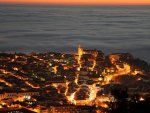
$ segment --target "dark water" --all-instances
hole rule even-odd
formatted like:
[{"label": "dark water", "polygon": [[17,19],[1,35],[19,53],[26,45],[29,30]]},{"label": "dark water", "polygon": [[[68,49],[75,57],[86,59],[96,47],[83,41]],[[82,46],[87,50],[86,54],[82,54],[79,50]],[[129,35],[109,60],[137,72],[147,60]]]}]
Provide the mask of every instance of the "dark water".
[{"label": "dark water", "polygon": [[76,51],[77,44],[81,44],[83,47],[91,49],[98,49],[102,50],[107,53],[114,52],[129,52],[133,53],[137,57],[144,59],[142,60],[150,61],[150,6],[48,6],[14,5],[0,5],[0,51],[6,51],[15,52],[13,51],[22,52],[29,52],[34,51],[38,52],[51,51],[72,52]]}]

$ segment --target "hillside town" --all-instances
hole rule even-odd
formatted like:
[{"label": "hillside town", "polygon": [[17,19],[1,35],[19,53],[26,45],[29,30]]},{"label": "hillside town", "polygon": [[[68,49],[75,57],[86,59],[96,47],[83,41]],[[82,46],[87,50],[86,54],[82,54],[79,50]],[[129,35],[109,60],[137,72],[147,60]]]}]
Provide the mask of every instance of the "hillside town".
[{"label": "hillside town", "polygon": [[[86,50],[79,46],[78,47],[77,53],[72,54],[52,52],[38,53],[34,53],[34,52],[26,54],[24,53],[9,53],[1,52],[0,55],[0,113],[103,113],[110,112],[120,107],[117,103],[119,102],[123,103],[125,98],[127,103],[131,104],[135,104],[150,105],[144,102],[150,102],[148,99],[150,100],[150,65],[144,61],[133,57],[133,55],[129,53],[112,53],[107,55],[100,50]],[[127,107],[130,109],[134,111],[134,107]]]}]

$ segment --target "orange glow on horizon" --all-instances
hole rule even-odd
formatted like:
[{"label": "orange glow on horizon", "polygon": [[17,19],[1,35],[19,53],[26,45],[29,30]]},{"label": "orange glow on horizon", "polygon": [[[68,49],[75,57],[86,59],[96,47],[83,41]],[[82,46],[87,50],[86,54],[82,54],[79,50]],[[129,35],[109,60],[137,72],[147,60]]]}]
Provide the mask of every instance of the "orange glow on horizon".
[{"label": "orange glow on horizon", "polygon": [[7,3],[22,4],[55,4],[70,5],[107,5],[107,4],[113,5],[117,4],[115,5],[150,5],[150,0],[126,0],[122,1],[118,0],[0,0],[0,3]]}]

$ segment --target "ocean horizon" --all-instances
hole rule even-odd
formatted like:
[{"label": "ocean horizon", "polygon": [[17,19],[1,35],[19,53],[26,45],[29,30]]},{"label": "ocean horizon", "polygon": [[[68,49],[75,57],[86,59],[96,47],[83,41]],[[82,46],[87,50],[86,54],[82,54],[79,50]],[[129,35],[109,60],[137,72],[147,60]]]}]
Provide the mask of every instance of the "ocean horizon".
[{"label": "ocean horizon", "polygon": [[80,44],[83,48],[88,49],[96,49],[101,50],[107,54],[119,52],[124,53],[128,52],[132,54],[136,57],[146,61],[150,62],[150,6],[77,6],[49,5],[12,5],[0,4],[0,52],[26,52],[24,53],[33,52],[45,52],[49,51],[64,52],[68,53],[77,51],[77,45]]}]

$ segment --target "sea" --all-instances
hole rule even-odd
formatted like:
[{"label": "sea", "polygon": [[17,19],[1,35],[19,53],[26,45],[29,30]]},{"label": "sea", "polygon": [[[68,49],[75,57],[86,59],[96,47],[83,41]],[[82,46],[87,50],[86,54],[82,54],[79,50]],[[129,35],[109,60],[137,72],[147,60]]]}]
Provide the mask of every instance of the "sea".
[{"label": "sea", "polygon": [[49,52],[51,51],[56,52],[75,53],[79,44],[86,49],[96,49],[101,50],[107,54],[114,53],[124,53],[128,52],[132,54],[137,58],[150,62],[150,6],[74,6],[52,5],[22,5],[0,4],[0,52],[8,52],[12,53],[17,52],[22,52],[26,53],[35,52]]}]

